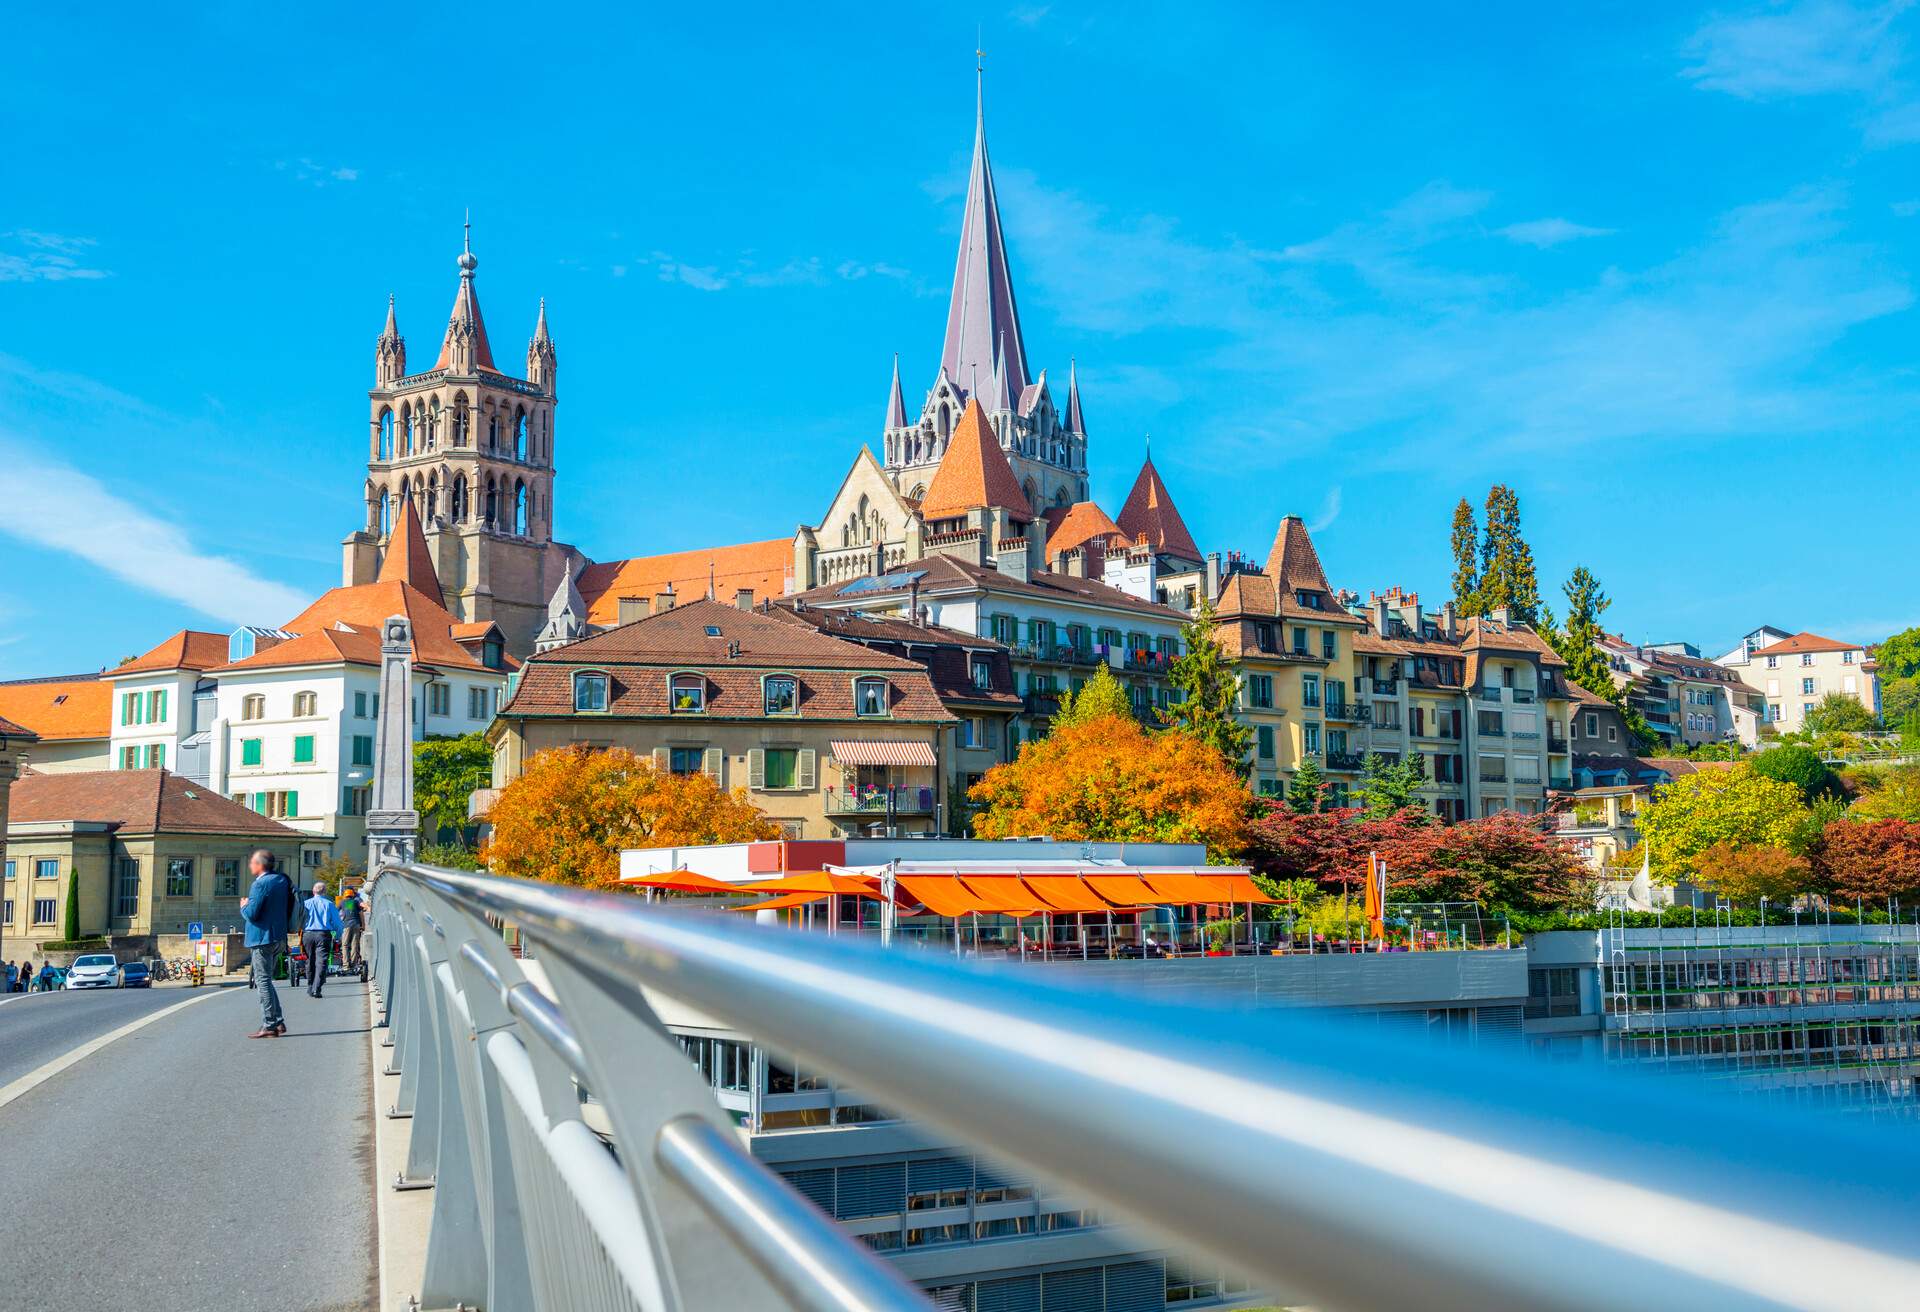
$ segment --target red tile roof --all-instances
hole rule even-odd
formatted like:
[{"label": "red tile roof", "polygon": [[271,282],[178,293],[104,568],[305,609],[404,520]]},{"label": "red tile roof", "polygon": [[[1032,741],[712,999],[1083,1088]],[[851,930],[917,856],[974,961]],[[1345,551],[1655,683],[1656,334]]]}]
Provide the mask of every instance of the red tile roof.
[{"label": "red tile roof", "polygon": [[456,620],[445,608],[406,582],[389,580],[331,589],[281,628],[296,637],[260,649],[239,661],[219,667],[221,671],[340,663],[379,664],[380,626],[392,615],[403,614],[411,621],[415,663],[426,667],[480,670],[487,668],[451,636]]},{"label": "red tile roof", "polygon": [[390,536],[377,579],[381,582],[399,582],[409,584],[437,605],[444,608],[445,600],[412,496],[402,498],[401,518]]},{"label": "red tile roof", "polygon": [[618,623],[618,602],[623,596],[651,600],[660,593],[672,591],[680,602],[705,598],[711,585],[716,600],[731,602],[738,589],[751,589],[757,603],[787,594],[793,559],[792,539],[775,539],[598,563],[587,566],[575,582],[588,608],[587,621],[602,627]]},{"label": "red tile roof", "polygon": [[1118,525],[1131,540],[1148,544],[1157,550],[1186,559],[1199,561],[1202,557],[1149,455],[1144,463],[1118,517]]},{"label": "red tile roof", "polygon": [[37,741],[39,737],[24,727],[0,716],[0,737],[24,741],[28,740]]},{"label": "red tile roof", "polygon": [[1006,508],[1022,519],[1031,519],[1034,514],[978,401],[969,399],[944,455],[918,507],[923,521],[957,518],[972,509],[996,506]]},{"label": "red tile roof", "polygon": [[105,672],[109,677],[142,672],[179,670],[207,670],[226,663],[228,654],[228,639],[226,635],[201,631],[181,630],[147,652]]},{"label": "red tile roof", "polygon": [[1113,538],[1125,539],[1127,535],[1098,505],[1090,501],[1082,501],[1067,507],[1055,507],[1044,512],[1049,528],[1045,551],[1046,560],[1053,564],[1061,553],[1098,541],[1102,547],[1108,546]]},{"label": "red tile roof", "polygon": [[8,824],[53,821],[89,821],[110,823],[122,832],[198,833],[248,835],[297,841],[302,833],[259,814],[209,788],[168,771],[159,769],[45,773],[29,770],[11,787]]},{"label": "red tile roof", "polygon": [[1842,642],[1809,632],[1803,631],[1787,639],[1756,651],[1754,656],[1775,656],[1787,654],[1839,652],[1863,649],[1862,644]]},{"label": "red tile roof", "polygon": [[43,742],[92,740],[110,738],[113,694],[112,684],[91,676],[77,679],[37,680],[0,684],[0,715],[33,733]]}]

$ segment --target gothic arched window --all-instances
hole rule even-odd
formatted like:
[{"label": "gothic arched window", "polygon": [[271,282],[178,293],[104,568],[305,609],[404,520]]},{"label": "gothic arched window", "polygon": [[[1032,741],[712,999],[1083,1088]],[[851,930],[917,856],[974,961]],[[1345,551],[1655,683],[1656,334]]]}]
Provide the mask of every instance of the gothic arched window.
[{"label": "gothic arched window", "polygon": [[454,476],[451,486],[450,499],[450,516],[457,523],[466,521],[468,509],[467,481],[463,473]]},{"label": "gothic arched window", "polygon": [[377,506],[377,525],[379,534],[383,537],[387,536],[391,531],[392,525],[392,503],[389,494],[384,490],[379,494]]},{"label": "gothic arched window", "polygon": [[525,483],[519,482],[515,484],[513,532],[524,537],[528,531],[528,495]]},{"label": "gothic arched window", "polygon": [[395,436],[395,424],[393,412],[389,409],[383,409],[380,416],[379,424],[378,459],[383,462],[392,460]]},{"label": "gothic arched window", "polygon": [[484,522],[488,528],[498,527],[498,490],[491,475],[487,479],[485,496],[484,515]]},{"label": "gothic arched window", "polygon": [[433,523],[439,512],[439,501],[440,485],[438,471],[430,475],[426,486],[424,519],[429,524]]},{"label": "gothic arched window", "polygon": [[522,411],[517,412],[514,421],[514,431],[513,435],[514,455],[515,460],[525,460],[528,456],[527,444],[528,428],[526,412]]},{"label": "gothic arched window", "polygon": [[499,445],[499,434],[498,417],[489,410],[487,421],[487,445],[489,450],[497,449]]},{"label": "gothic arched window", "polygon": [[943,399],[938,411],[937,428],[938,436],[943,443],[950,436],[951,426],[951,412],[948,403]]}]

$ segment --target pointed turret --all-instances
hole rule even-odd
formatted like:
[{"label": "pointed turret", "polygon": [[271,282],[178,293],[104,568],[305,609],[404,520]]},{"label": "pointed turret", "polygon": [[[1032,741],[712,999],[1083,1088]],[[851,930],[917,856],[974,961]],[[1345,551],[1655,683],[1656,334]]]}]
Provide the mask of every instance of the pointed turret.
[{"label": "pointed turret", "polygon": [[472,373],[480,369],[496,370],[474,286],[474,271],[478,264],[470,245],[470,222],[458,262],[461,271],[460,280],[445,336],[435,367],[459,373]]},{"label": "pointed turret", "polygon": [[904,405],[904,398],[900,378],[898,356],[896,352],[894,359],[889,398],[885,423],[885,431],[892,431],[905,427],[907,423]]},{"label": "pointed turret", "polygon": [[390,294],[387,314],[384,327],[376,345],[376,383],[382,385],[395,381],[405,375],[405,343],[398,330],[394,297]]},{"label": "pointed turret", "polygon": [[1202,556],[1183,521],[1149,454],[1118,517],[1118,525],[1134,542],[1144,542],[1156,551],[1199,564]]},{"label": "pointed turret", "polygon": [[1067,403],[1064,426],[1067,432],[1077,436],[1085,436],[1085,430],[1081,407],[1081,400],[1077,382],[1077,361],[1070,357],[1070,367]]},{"label": "pointed turret", "polygon": [[1299,515],[1287,515],[1282,519],[1265,566],[1265,573],[1284,594],[1290,596],[1303,592],[1320,594],[1320,608],[1332,611],[1338,604],[1304,522]]},{"label": "pointed turret", "polygon": [[557,357],[548,327],[544,297],[540,301],[536,327],[527,352],[527,380],[542,388],[551,394],[555,391],[555,381],[557,370]]},{"label": "pointed turret", "polygon": [[548,604],[546,623],[536,637],[534,650],[537,654],[587,636],[591,630],[586,620],[587,608],[573,576],[569,573],[556,589]]},{"label": "pointed turret", "polygon": [[995,353],[989,386],[985,395],[980,398],[983,408],[992,416],[1012,409],[1012,393],[1009,384],[1004,334],[1002,335]]},{"label": "pointed turret", "polygon": [[1002,507],[1019,519],[1030,520],[1034,516],[979,401],[970,398],[953,433],[951,441],[918,507],[923,521],[960,517],[973,509]]},{"label": "pointed turret", "polygon": [[445,601],[413,497],[401,497],[400,518],[387,542],[377,581],[406,583],[428,597],[438,606],[444,607]]},{"label": "pointed turret", "polygon": [[957,380],[992,373],[998,340],[1005,338],[1007,394],[1018,395],[1027,387],[1028,373],[985,138],[983,101],[977,97],[976,128],[969,182],[941,362],[948,375]]}]

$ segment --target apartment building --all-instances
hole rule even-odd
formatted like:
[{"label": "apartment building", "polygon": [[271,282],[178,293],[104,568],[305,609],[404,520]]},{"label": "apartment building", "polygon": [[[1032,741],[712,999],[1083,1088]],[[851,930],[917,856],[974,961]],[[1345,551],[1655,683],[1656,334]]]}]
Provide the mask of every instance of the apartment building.
[{"label": "apartment building", "polygon": [[1343,804],[1362,764],[1353,739],[1359,701],[1351,695],[1355,640],[1365,622],[1347,612],[1331,588],[1306,527],[1298,516],[1283,517],[1264,568],[1240,568],[1223,580],[1216,610],[1218,643],[1240,665],[1239,717],[1253,730],[1250,783],[1262,795],[1279,795],[1304,761],[1314,761],[1328,778],[1330,798]]},{"label": "apartment building", "polygon": [[1737,742],[1750,747],[1758,744],[1765,709],[1760,692],[1743,681],[1740,672],[1703,657],[1696,645],[1678,642],[1638,646],[1616,635],[1603,635],[1598,644],[1631,708],[1638,710],[1655,733],[1673,747],[1688,747],[1706,743]]},{"label": "apartment building", "polygon": [[[1746,684],[1758,690],[1767,727],[1786,734],[1804,729],[1807,717],[1825,696],[1838,692],[1858,700],[1872,715],[1880,715],[1878,675],[1866,647],[1803,631],[1751,649],[1738,649],[1746,663],[1734,666]],[[1769,637],[1778,630],[1764,630]]]},{"label": "apartment building", "polygon": [[1427,782],[1421,793],[1437,816],[1453,821],[1509,810],[1535,815],[1544,809],[1547,789],[1570,786],[1572,757],[1568,729],[1573,702],[1562,659],[1529,625],[1511,619],[1503,609],[1485,617],[1458,618],[1449,602],[1436,617],[1424,614],[1417,595],[1396,588],[1351,607],[1367,626],[1355,639],[1354,685],[1364,698],[1355,721],[1358,755],[1378,754],[1392,761],[1422,756]]}]

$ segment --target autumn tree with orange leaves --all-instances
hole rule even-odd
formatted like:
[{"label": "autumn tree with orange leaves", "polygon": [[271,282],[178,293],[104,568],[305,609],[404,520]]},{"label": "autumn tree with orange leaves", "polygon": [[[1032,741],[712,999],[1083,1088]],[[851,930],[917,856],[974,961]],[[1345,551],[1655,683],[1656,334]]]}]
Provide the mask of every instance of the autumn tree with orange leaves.
[{"label": "autumn tree with orange leaves", "polygon": [[492,828],[481,859],[495,873],[603,889],[618,888],[619,852],[625,849],[774,839],[779,828],[746,799],[744,790],[724,791],[705,773],[674,774],[625,749],[570,747],[538,753],[527,762],[521,775],[504,788],[487,815]]},{"label": "autumn tree with orange leaves", "polygon": [[994,767],[969,792],[986,809],[973,820],[976,835],[983,838],[1042,835],[1061,840],[1202,842],[1213,860],[1231,858],[1244,846],[1250,796],[1234,768],[1211,745],[1183,731],[1148,733],[1130,716],[1106,715],[1056,729],[1048,738],[1022,745],[1017,759]]}]

